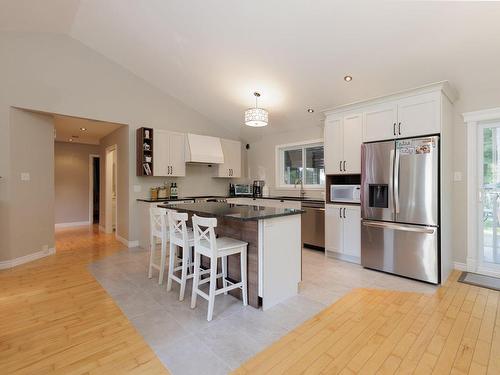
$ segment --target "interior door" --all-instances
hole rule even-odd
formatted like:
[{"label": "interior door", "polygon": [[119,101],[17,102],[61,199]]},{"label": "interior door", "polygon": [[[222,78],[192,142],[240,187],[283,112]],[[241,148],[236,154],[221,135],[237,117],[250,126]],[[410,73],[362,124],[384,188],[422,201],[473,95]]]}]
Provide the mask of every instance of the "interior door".
[{"label": "interior door", "polygon": [[327,204],[325,206],[325,247],[326,251],[330,251],[340,253],[342,253],[343,239],[343,227],[342,210],[342,206]]},{"label": "interior door", "polygon": [[171,169],[171,176],[185,176],[185,135],[181,133],[170,132],[169,137],[169,158]]},{"label": "interior door", "polygon": [[393,197],[393,167],[395,151],[395,141],[387,141],[383,142],[371,143],[362,145],[361,202],[361,213],[363,219],[379,220],[390,221],[394,220]]},{"label": "interior door", "polygon": [[386,103],[377,105],[367,109],[364,113],[363,130],[363,142],[369,142],[392,139],[396,138],[397,109],[397,105],[394,103]]},{"label": "interior door", "polygon": [[327,119],[325,123],[324,136],[324,154],[325,174],[342,174],[343,151],[344,152],[342,119]]},{"label": "interior door", "polygon": [[345,173],[350,174],[361,174],[361,155],[362,133],[362,122],[363,118],[362,114],[355,114],[353,115],[344,117],[343,124],[343,144],[348,146],[343,148],[343,153],[345,164]]},{"label": "interior door", "polygon": [[438,213],[439,199],[438,183],[439,179],[439,136],[399,140],[396,141],[395,173],[394,182],[394,188],[396,221],[405,223],[437,226],[439,223]]},{"label": "interior door", "polygon": [[475,272],[500,277],[500,123],[495,124],[481,125],[478,130],[478,171],[480,196],[481,198],[478,207],[478,227],[479,231],[478,238],[478,265]]}]

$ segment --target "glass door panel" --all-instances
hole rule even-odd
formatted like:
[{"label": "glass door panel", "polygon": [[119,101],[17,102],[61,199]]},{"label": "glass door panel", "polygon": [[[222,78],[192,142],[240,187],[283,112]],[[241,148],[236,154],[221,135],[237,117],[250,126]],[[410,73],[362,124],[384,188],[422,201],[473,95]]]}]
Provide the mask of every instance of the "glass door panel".
[{"label": "glass door panel", "polygon": [[493,271],[500,270],[500,125],[494,126],[484,126],[480,128],[479,140],[480,160],[479,170],[481,199],[479,220],[480,222],[480,239],[481,243],[479,256],[480,260],[480,268],[489,269]]}]

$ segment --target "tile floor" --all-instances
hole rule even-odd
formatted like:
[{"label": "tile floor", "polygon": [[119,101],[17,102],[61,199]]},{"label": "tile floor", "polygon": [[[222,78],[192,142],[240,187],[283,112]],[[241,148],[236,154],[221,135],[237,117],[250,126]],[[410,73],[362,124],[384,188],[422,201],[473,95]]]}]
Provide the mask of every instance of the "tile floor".
[{"label": "tile floor", "polygon": [[434,292],[436,287],[426,284],[364,269],[360,266],[328,258],[323,253],[307,249],[303,249],[303,278],[299,294],[265,312],[249,307],[243,307],[240,301],[231,296],[218,295],[216,299],[213,322],[206,322],[207,302],[199,297],[196,310],[190,309],[190,283],[183,302],[178,301],[178,284],[174,283],[172,292],[166,292],[166,280],[161,287],[157,282],[157,272],[151,280],[147,278],[148,253],[141,249],[127,249],[88,266],[91,272],[117,303],[168,369],[174,374],[226,374],[237,368],[248,359],[312,316],[337,300],[353,288],[368,287],[429,293]]}]

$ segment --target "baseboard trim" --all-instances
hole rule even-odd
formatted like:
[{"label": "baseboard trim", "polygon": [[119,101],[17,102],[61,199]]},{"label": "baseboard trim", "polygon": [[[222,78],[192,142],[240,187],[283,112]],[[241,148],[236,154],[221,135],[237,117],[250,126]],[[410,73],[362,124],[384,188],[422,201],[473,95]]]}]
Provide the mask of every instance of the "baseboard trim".
[{"label": "baseboard trim", "polygon": [[45,257],[56,254],[55,248],[49,248],[48,250],[44,250],[13,259],[4,261],[0,261],[0,269],[7,269],[15,267],[20,265],[26,263]]},{"label": "baseboard trim", "polygon": [[134,241],[130,241],[122,237],[115,233],[115,238],[123,244],[129,248],[139,247],[139,242],[138,240]]},{"label": "baseboard trim", "polygon": [[454,262],[454,269],[461,271],[466,271],[467,269],[467,265],[465,263],[459,262]]},{"label": "baseboard trim", "polygon": [[92,224],[88,221],[82,221],[78,222],[55,223],[55,228],[57,229],[62,228],[73,227],[82,226],[86,226]]}]

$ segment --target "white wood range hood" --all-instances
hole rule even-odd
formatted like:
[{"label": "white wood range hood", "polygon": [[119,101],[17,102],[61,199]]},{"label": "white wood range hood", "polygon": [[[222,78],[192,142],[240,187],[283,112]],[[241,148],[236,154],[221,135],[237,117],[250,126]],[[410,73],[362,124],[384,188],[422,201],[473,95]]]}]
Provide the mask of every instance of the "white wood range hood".
[{"label": "white wood range hood", "polygon": [[224,163],[224,155],[222,149],[220,138],[200,135],[188,133],[186,137],[186,162],[191,163],[214,164],[220,164]]}]

